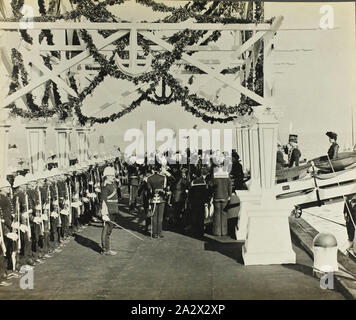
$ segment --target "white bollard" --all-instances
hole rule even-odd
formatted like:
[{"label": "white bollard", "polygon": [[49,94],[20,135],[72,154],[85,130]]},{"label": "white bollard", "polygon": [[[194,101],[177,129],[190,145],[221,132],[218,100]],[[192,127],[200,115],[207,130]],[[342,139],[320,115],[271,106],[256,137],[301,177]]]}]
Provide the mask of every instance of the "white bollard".
[{"label": "white bollard", "polygon": [[332,234],[328,233],[320,233],[314,238],[313,242],[314,264],[313,269],[314,273],[319,274],[338,271],[337,252],[338,251],[337,242],[336,238]]}]

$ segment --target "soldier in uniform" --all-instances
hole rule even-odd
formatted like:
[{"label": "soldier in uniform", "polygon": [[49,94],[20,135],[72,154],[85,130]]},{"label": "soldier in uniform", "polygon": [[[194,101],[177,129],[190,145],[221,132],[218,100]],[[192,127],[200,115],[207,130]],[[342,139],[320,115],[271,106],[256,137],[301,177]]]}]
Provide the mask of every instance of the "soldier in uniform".
[{"label": "soldier in uniform", "polygon": [[32,210],[32,215],[31,213],[30,218],[32,241],[32,248],[33,256],[36,262],[40,262],[43,255],[40,245],[41,239],[43,235],[44,228],[42,218],[39,194],[36,181],[37,177],[29,173],[24,177],[28,180],[28,185],[27,192],[29,201],[28,201],[30,209]]},{"label": "soldier in uniform", "polygon": [[69,239],[69,223],[70,205],[69,188],[67,182],[67,178],[68,178],[67,174],[63,173],[58,179],[57,184],[59,197],[60,215],[61,228],[60,229],[60,236],[62,239],[62,243],[67,243]]},{"label": "soldier in uniform", "polygon": [[60,242],[60,232],[61,227],[60,212],[60,205],[59,192],[57,182],[58,177],[60,173],[56,167],[50,171],[49,185],[49,189],[51,197],[50,210],[50,227],[51,225],[50,234],[51,234],[50,241],[51,246],[54,252],[61,252],[61,249],[59,248]]},{"label": "soldier in uniform", "polygon": [[42,251],[44,255],[43,258],[47,258],[51,257],[52,250],[50,246],[50,232],[51,228],[50,221],[50,216],[51,210],[50,212],[51,195],[49,185],[47,178],[49,178],[49,171],[44,171],[37,181],[39,191],[41,198],[42,208],[41,215],[43,223],[43,235],[41,243]]},{"label": "soldier in uniform", "polygon": [[163,238],[162,232],[162,228],[163,218],[165,208],[167,193],[167,177],[160,172],[161,168],[160,164],[156,163],[154,167],[153,174],[148,177],[147,182],[148,192],[150,200],[150,204],[153,216],[152,217],[152,228],[153,238]]},{"label": "soldier in uniform", "polygon": [[349,248],[354,247],[355,249],[355,235],[356,215],[356,193],[349,195],[345,197],[344,202],[344,216],[346,223],[347,235],[348,233]]},{"label": "soldier in uniform", "polygon": [[209,189],[210,183],[208,174],[209,168],[206,166],[202,166],[202,168],[196,171],[197,177],[192,180],[188,195],[189,202],[191,207],[191,218],[192,230],[193,234],[199,238],[203,237],[204,233],[204,226],[205,212],[208,208],[207,207],[209,204],[211,195],[210,188]]},{"label": "soldier in uniform", "polygon": [[101,211],[103,223],[103,228],[101,237],[102,243],[103,254],[108,255],[115,255],[118,253],[112,250],[110,244],[110,236],[112,232],[114,226],[111,221],[115,221],[115,216],[118,212],[118,196],[116,187],[115,182],[115,168],[108,166],[103,170],[103,176],[104,182],[101,191],[102,195],[102,206]]},{"label": "soldier in uniform", "polygon": [[130,163],[127,167],[128,174],[129,194],[129,211],[132,215],[134,209],[136,209],[138,195],[139,181],[139,173],[138,166],[136,163],[136,157],[132,156],[131,158],[130,156]]},{"label": "soldier in uniform", "polygon": [[21,248],[20,252],[19,261],[20,265],[34,265],[34,261],[32,258],[32,248],[30,220],[30,215],[32,211],[29,206],[29,199],[27,193],[27,182],[24,176],[19,175],[15,177],[14,186],[14,199],[15,209],[20,216],[20,220],[19,223]]},{"label": "soldier in uniform", "polygon": [[[11,284],[5,281],[7,275],[7,271],[11,264],[11,256],[13,249],[13,240],[10,239],[11,235],[11,226],[14,212],[12,203],[10,197],[10,189],[11,187],[9,183],[6,179],[1,179],[0,182],[0,286],[8,286]],[[12,235],[16,235],[16,233]]]},{"label": "soldier in uniform", "polygon": [[175,164],[177,165],[172,166],[173,172],[171,179],[172,183],[171,184],[172,198],[171,200],[174,212],[171,223],[175,225],[182,221],[184,209],[186,201],[186,194],[189,187],[189,182],[184,170],[182,170],[179,164]]}]

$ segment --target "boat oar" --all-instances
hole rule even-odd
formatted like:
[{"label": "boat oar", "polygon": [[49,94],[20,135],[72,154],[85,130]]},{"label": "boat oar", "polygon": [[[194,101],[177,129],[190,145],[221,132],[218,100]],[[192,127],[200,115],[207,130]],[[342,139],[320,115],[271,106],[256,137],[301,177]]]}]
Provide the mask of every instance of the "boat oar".
[{"label": "boat oar", "polygon": [[319,208],[322,205],[320,197],[319,188],[317,184],[314,163],[312,160],[311,163],[313,174],[314,184],[316,189],[316,193],[317,201]]}]

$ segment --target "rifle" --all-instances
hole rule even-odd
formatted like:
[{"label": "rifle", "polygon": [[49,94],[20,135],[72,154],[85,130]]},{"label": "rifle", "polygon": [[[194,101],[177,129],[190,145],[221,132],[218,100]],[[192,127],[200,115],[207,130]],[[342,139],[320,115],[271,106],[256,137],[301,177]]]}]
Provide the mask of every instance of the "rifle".
[{"label": "rifle", "polygon": [[26,191],[25,197],[25,201],[27,217],[26,220],[28,229],[27,234],[28,240],[31,240],[32,235],[31,234],[31,229],[29,217],[30,212],[29,211],[29,206],[28,195]]},{"label": "rifle", "polygon": [[68,196],[69,206],[69,214],[68,221],[70,227],[72,224],[72,207],[71,205],[72,201],[72,197],[71,182],[69,182],[71,181],[67,182],[66,187]]},{"label": "rifle", "polygon": [[[2,226],[2,216],[0,213],[0,243],[4,258],[5,256],[6,258],[6,246],[5,246],[3,233]],[[1,214],[1,210],[0,208],[0,212]]]},{"label": "rifle", "polygon": [[[19,199],[17,195],[16,200],[16,209],[18,224],[19,227],[20,225],[20,208]],[[17,248],[17,252],[19,253],[21,249],[21,241],[20,234],[20,230],[18,227],[17,232],[15,230],[15,232],[18,236]]]},{"label": "rifle", "polygon": [[57,205],[58,221],[58,226],[61,227],[62,222],[61,220],[60,207],[59,200],[60,202],[59,196],[59,192],[57,182],[55,182],[55,188],[57,201]]},{"label": "rifle", "polygon": [[47,210],[48,222],[48,231],[52,230],[51,229],[50,215],[51,207],[51,194],[50,187],[48,184],[48,206],[49,206]]},{"label": "rifle", "polygon": [[[40,235],[43,235],[44,233],[44,224],[42,218],[43,211],[42,204],[41,193],[39,187],[38,188],[38,194],[40,209],[41,224],[40,225]],[[37,214],[36,215],[37,217]]]}]

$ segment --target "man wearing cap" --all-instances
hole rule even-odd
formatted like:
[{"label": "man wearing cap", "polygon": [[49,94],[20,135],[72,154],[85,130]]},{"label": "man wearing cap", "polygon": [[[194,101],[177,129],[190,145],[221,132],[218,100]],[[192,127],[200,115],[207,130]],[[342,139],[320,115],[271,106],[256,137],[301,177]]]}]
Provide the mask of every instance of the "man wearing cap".
[{"label": "man wearing cap", "polygon": [[110,240],[110,236],[112,232],[114,226],[111,221],[115,221],[115,216],[118,212],[118,197],[117,190],[115,182],[115,170],[112,166],[107,166],[103,172],[103,177],[104,181],[101,190],[102,201],[101,208],[101,212],[103,223],[103,228],[101,238],[103,254],[108,255],[115,255],[118,253],[112,250],[111,251]]},{"label": "man wearing cap", "polygon": [[290,134],[289,137],[289,143],[285,146],[284,150],[287,155],[288,155],[288,167],[290,168],[294,166],[299,166],[299,160],[301,156],[301,153],[298,147],[298,136],[294,134]]},{"label": "man wearing cap", "polygon": [[3,178],[0,181],[0,286],[7,286],[11,284],[5,281],[7,271],[11,265],[11,257],[13,250],[13,240],[10,239],[11,235],[11,226],[14,213],[13,205],[10,198],[10,190],[11,186],[7,180]]},{"label": "man wearing cap", "polygon": [[138,196],[139,178],[139,172],[138,165],[136,162],[136,158],[135,156],[131,156],[129,160],[130,163],[128,164],[127,168],[128,174],[129,194],[129,212],[132,213],[136,208]]},{"label": "man wearing cap", "polygon": [[152,227],[153,238],[163,238],[162,232],[162,228],[163,218],[165,208],[167,193],[167,177],[161,173],[161,164],[155,163],[153,170],[153,174],[147,178],[147,185],[150,202],[152,218]]},{"label": "man wearing cap", "polygon": [[196,173],[197,176],[191,181],[191,183],[188,195],[189,202],[191,206],[191,217],[192,231],[194,235],[200,238],[204,236],[204,225],[205,211],[210,201],[210,190],[209,185],[210,181],[209,172],[209,168],[205,165],[203,165],[202,168],[197,170]]},{"label": "man wearing cap", "polygon": [[338,156],[339,146],[336,141],[337,141],[337,134],[333,132],[328,131],[326,134],[329,138],[329,143],[330,141],[331,145],[327,153],[329,158],[332,160],[332,159],[336,159]]}]

